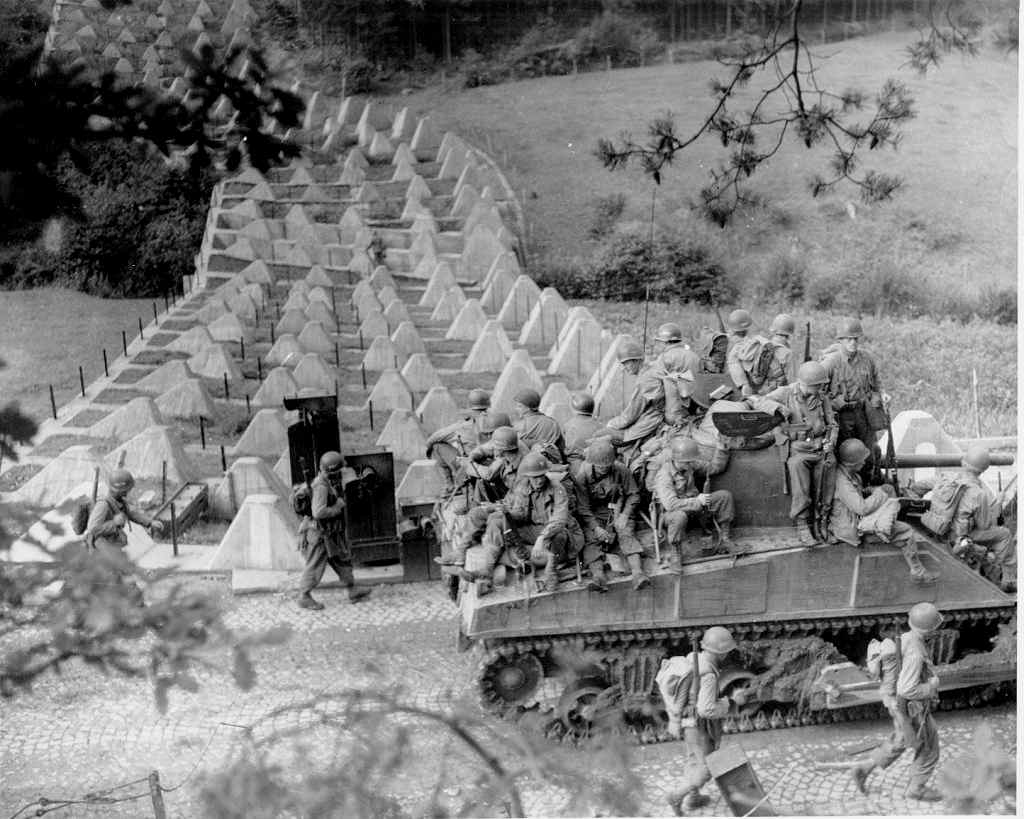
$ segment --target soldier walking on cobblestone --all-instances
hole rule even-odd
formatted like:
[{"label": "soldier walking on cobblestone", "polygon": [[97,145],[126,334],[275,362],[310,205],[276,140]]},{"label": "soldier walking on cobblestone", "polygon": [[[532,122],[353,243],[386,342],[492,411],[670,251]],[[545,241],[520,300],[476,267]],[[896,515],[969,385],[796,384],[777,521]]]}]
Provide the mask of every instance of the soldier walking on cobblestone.
[{"label": "soldier walking on cobblestone", "polygon": [[372,590],[355,585],[350,547],[346,535],[346,510],[343,486],[344,461],[339,452],[331,451],[321,456],[320,469],[311,486],[311,514],[303,520],[299,530],[301,546],[306,562],[300,581],[298,605],[304,609],[323,610],[324,606],[312,597],[311,592],[321,581],[326,567],[330,566],[347,589],[349,600],[354,603],[368,596]]}]

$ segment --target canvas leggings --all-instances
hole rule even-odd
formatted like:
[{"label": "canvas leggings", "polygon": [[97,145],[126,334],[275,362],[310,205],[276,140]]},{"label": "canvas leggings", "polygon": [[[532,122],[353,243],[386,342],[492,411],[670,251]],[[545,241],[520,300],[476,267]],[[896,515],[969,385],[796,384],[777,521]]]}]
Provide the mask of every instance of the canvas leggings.
[{"label": "canvas leggings", "polygon": [[688,793],[697,791],[712,778],[706,762],[707,755],[717,750],[720,745],[722,733],[721,720],[697,719],[696,726],[683,728],[683,738],[688,756],[679,785],[670,792],[669,799],[680,800]]},{"label": "canvas leggings", "polygon": [[[934,772],[939,761],[940,747],[937,727],[928,707],[915,702],[908,703],[909,718],[899,714],[894,698],[884,697],[884,703],[893,721],[893,731],[889,738],[869,755],[867,771],[877,768],[886,769],[898,759],[908,747],[913,749],[914,754],[909,773],[911,790],[918,790],[924,787]],[[907,744],[904,737],[904,723],[908,718],[915,740],[912,745]]]}]

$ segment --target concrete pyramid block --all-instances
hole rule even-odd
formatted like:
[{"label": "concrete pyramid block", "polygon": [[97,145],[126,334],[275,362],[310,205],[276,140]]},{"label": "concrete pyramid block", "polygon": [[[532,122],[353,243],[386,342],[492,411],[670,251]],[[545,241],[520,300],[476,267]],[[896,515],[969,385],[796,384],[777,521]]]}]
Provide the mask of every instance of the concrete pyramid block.
[{"label": "concrete pyramid block", "polygon": [[280,481],[287,486],[291,486],[291,468],[289,454],[286,450],[274,464],[273,471]]},{"label": "concrete pyramid block", "polygon": [[229,309],[225,299],[218,297],[214,297],[207,301],[196,313],[197,320],[205,324],[209,324],[224,315],[229,313]]},{"label": "concrete pyramid block", "polygon": [[355,133],[359,147],[368,150],[378,132],[368,122],[360,122],[356,127]]},{"label": "concrete pyramid block", "polygon": [[310,288],[308,295],[308,298],[311,303],[315,301],[320,301],[327,305],[332,305],[332,299],[330,293],[325,288],[318,286]]},{"label": "concrete pyramid block", "polygon": [[275,334],[279,337],[288,334],[298,334],[303,328],[308,320],[303,310],[296,307],[288,307],[283,312],[280,319],[275,326]]},{"label": "concrete pyramid block", "polygon": [[408,386],[397,369],[387,369],[380,374],[368,397],[366,406],[372,405],[375,412],[379,411],[400,409],[411,410],[414,406],[412,394]]},{"label": "concrete pyramid block", "polygon": [[384,315],[378,311],[372,310],[365,313],[360,313],[362,320],[359,327],[359,331],[365,343],[378,336],[390,337],[391,331],[391,327]]},{"label": "concrete pyramid block", "polygon": [[461,288],[457,285],[447,289],[433,310],[430,317],[432,321],[453,321],[467,302],[467,300]]},{"label": "concrete pyramid block", "polygon": [[267,240],[273,239],[269,225],[268,220],[264,219],[257,219],[250,222],[237,231],[240,235]]},{"label": "concrete pyramid block", "polygon": [[516,242],[510,239],[498,208],[495,204],[486,202],[481,199],[472,209],[465,219],[463,226],[463,232],[468,235],[483,225],[494,233],[504,247],[514,247]]},{"label": "concrete pyramid block", "polygon": [[362,364],[367,371],[381,371],[389,369],[396,369],[405,363],[406,357],[402,352],[398,350],[387,335],[379,335],[374,337],[364,356]]},{"label": "concrete pyramid block", "polygon": [[432,192],[427,183],[419,174],[415,174],[409,181],[405,194],[406,200],[421,202],[432,198]]},{"label": "concrete pyramid block", "polygon": [[503,272],[511,275],[511,280],[514,282],[522,273],[517,257],[514,253],[504,250],[492,262],[484,279],[482,286],[486,288],[499,272]]},{"label": "concrete pyramid block", "polygon": [[308,301],[309,293],[314,285],[310,283],[305,279],[298,279],[291,283],[288,290],[289,297],[296,295],[303,297]]},{"label": "concrete pyramid block", "polygon": [[441,141],[441,136],[434,127],[429,117],[421,117],[418,122],[412,139],[410,145],[411,149],[418,154],[435,152],[440,145]]},{"label": "concrete pyramid block", "polygon": [[459,261],[460,271],[467,278],[474,280],[482,280],[490,269],[496,259],[507,251],[492,230],[482,225],[476,227],[465,241],[463,251]]},{"label": "concrete pyramid block", "polygon": [[412,270],[407,275],[411,278],[430,281],[429,280],[437,266],[444,262],[439,262],[436,258],[422,257],[415,265]]},{"label": "concrete pyramid block", "polygon": [[436,261],[437,257],[437,251],[434,240],[434,236],[428,232],[421,232],[413,241],[409,249],[409,257],[413,264],[418,266],[423,259],[432,259]]},{"label": "concrete pyramid block", "polygon": [[257,259],[249,264],[239,273],[249,282],[267,286],[273,286],[276,280],[266,263],[263,259]]},{"label": "concrete pyramid block", "polygon": [[252,299],[248,294],[238,293],[227,299],[228,309],[233,313],[241,318],[252,320],[256,320],[259,310],[259,304]]},{"label": "concrete pyramid block", "polygon": [[318,353],[308,353],[302,357],[295,367],[292,375],[300,390],[306,388],[315,389],[322,393],[330,393],[334,391],[337,374]]},{"label": "concrete pyramid block", "polygon": [[432,216],[431,210],[425,203],[420,201],[415,198],[408,198],[404,207],[400,218],[403,223],[413,223],[418,216]]},{"label": "concrete pyramid block", "polygon": [[452,340],[475,340],[483,329],[488,319],[479,301],[475,299],[469,299],[461,308],[447,331],[445,338]]},{"label": "concrete pyramid block", "polygon": [[416,417],[410,409],[397,409],[392,411],[384,427],[375,444],[393,453],[396,460],[408,462],[414,461],[423,457],[426,447],[426,437]]},{"label": "concrete pyramid block", "polygon": [[230,451],[233,456],[255,456],[275,459],[288,449],[287,429],[280,409],[264,408],[255,413],[239,440]]},{"label": "concrete pyramid block", "polygon": [[615,366],[606,373],[600,385],[593,393],[595,401],[595,416],[607,420],[618,414],[627,406],[639,377],[629,373],[616,362]]},{"label": "concrete pyramid block", "polygon": [[548,347],[557,339],[562,327],[566,324],[569,307],[554,288],[545,288],[541,293],[538,303],[534,306],[526,323],[520,332],[519,343],[525,346],[530,345]]},{"label": "concrete pyramid block", "polygon": [[405,305],[400,299],[395,298],[388,302],[384,310],[384,315],[391,327],[396,327],[400,324],[410,322],[411,318]]},{"label": "concrete pyramid block", "polygon": [[223,538],[210,559],[208,570],[244,569],[289,571],[300,571],[304,565],[303,558],[296,547],[298,522],[287,503],[274,494],[251,494],[246,497]]},{"label": "concrete pyramid block", "polygon": [[435,267],[424,292],[419,301],[420,306],[436,307],[447,290],[451,287],[456,286],[456,281],[449,265],[444,262],[439,262]]},{"label": "concrete pyramid block", "polygon": [[357,202],[364,205],[382,205],[387,201],[376,185],[372,182],[367,180],[363,182],[355,193],[353,198]]},{"label": "concrete pyramid block", "polygon": [[293,334],[284,334],[277,337],[275,342],[264,358],[265,365],[276,366],[283,364],[289,355],[296,354],[303,355],[306,351]]},{"label": "concrete pyramid block", "polygon": [[429,389],[417,408],[416,413],[426,431],[432,433],[443,427],[455,422],[461,416],[461,410],[447,389],[442,386],[436,386]]},{"label": "concrete pyramid block", "polygon": [[624,344],[639,343],[629,334],[618,334],[613,339],[611,343],[606,347],[600,363],[587,383],[587,391],[594,395],[606,378],[618,365],[618,351]]},{"label": "concrete pyramid block", "polygon": [[392,286],[385,285],[380,287],[377,293],[378,300],[384,305],[388,305],[395,300],[400,300],[396,289]]},{"label": "concrete pyramid block", "polygon": [[330,201],[331,197],[318,185],[312,184],[307,186],[299,199],[303,202],[312,204]]},{"label": "concrete pyramid block", "polygon": [[362,101],[350,96],[346,96],[342,101],[335,119],[336,123],[340,125],[353,125],[358,122],[362,111],[363,105]]},{"label": "concrete pyramid block", "polygon": [[431,234],[435,240],[435,248],[437,243],[437,235],[440,231],[436,219],[430,214],[421,214],[416,215],[410,228],[410,232],[414,239],[424,232]]},{"label": "concrete pyramid block", "polygon": [[404,107],[395,115],[390,132],[390,137],[393,142],[398,143],[403,143],[411,139],[415,132],[416,124],[414,115],[411,113],[408,107]]},{"label": "concrete pyramid block", "polygon": [[[923,411],[913,410],[900,412],[892,418],[891,426],[895,453],[900,454],[960,454],[961,450],[930,413]],[[901,478],[905,481],[911,478],[919,480],[934,479],[936,470],[932,468],[918,468],[911,470],[899,470]],[[879,443],[882,452],[886,451],[888,434],[885,432]]]},{"label": "concrete pyramid block", "polygon": [[253,332],[248,326],[244,325],[236,315],[228,313],[220,316],[206,326],[212,341],[219,342],[238,341],[241,339],[251,343],[253,337]]},{"label": "concrete pyramid block", "polygon": [[482,332],[486,334],[493,334],[497,340],[506,356],[511,357],[514,349],[503,327],[499,321],[495,319],[490,319],[485,325]]},{"label": "concrete pyramid block", "polygon": [[303,313],[309,304],[308,294],[300,292],[291,292],[281,309],[285,312],[296,310]]},{"label": "concrete pyramid block", "polygon": [[366,176],[366,172],[362,168],[355,166],[351,166],[346,165],[343,169],[338,179],[339,184],[346,185],[352,187],[356,187],[362,184]]},{"label": "concrete pyramid block", "polygon": [[532,389],[542,394],[544,390],[543,381],[525,350],[516,350],[503,369],[492,392],[491,407],[493,411],[512,412],[512,400],[515,394],[523,389]]},{"label": "concrete pyramid block", "polygon": [[332,333],[337,332],[338,326],[337,317],[329,305],[321,301],[311,301],[304,314],[309,322],[319,322],[327,332]]},{"label": "concrete pyramid block", "polygon": [[173,386],[195,376],[194,372],[184,360],[170,360],[159,366],[151,373],[136,382],[133,386],[136,390],[157,394],[162,393]]},{"label": "concrete pyramid block", "polygon": [[445,157],[438,176],[443,179],[457,179],[462,172],[466,165],[471,163],[472,159],[472,155],[467,151],[460,151],[453,148]]},{"label": "concrete pyramid block", "polygon": [[298,393],[299,387],[292,374],[291,370],[284,366],[279,366],[270,370],[266,375],[262,383],[252,399],[252,404],[258,406],[281,407],[285,397],[295,397]]},{"label": "concrete pyramid block", "polygon": [[502,268],[491,277],[481,297],[481,305],[490,312],[497,314],[515,285],[516,279],[513,274]]},{"label": "concrete pyramid block", "polygon": [[470,184],[466,184],[457,192],[452,206],[450,216],[465,219],[480,201],[480,195],[476,188]]},{"label": "concrete pyramid block", "polygon": [[392,165],[396,166],[401,163],[405,163],[414,168],[418,165],[418,161],[409,144],[408,140],[404,140],[399,141],[392,137],[393,141],[397,143],[395,155],[392,158]]},{"label": "concrete pyramid block", "polygon": [[401,322],[396,328],[391,336],[391,341],[396,350],[408,356],[418,353],[426,353],[426,348],[423,341],[415,327],[411,321],[406,320]]},{"label": "concrete pyramid block", "polygon": [[389,287],[395,292],[397,298],[397,286],[387,267],[383,265],[379,265],[374,271],[369,281],[371,286],[378,290]]},{"label": "concrete pyramid block", "polygon": [[378,131],[374,136],[368,148],[368,156],[372,159],[382,161],[390,161],[393,155],[395,150],[393,145],[389,138],[382,132]]},{"label": "concrete pyramid block", "polygon": [[299,165],[294,168],[288,183],[294,187],[299,185],[306,186],[316,183],[314,179],[311,175],[307,167]]},{"label": "concrete pyramid block", "polygon": [[67,448],[53,459],[40,471],[19,488],[13,495],[19,503],[46,508],[54,507],[80,485],[88,483],[90,492],[96,468],[100,468],[100,481],[105,481],[109,470],[101,457],[91,446],[80,445]]},{"label": "concrete pyramid block", "polygon": [[290,489],[262,458],[247,456],[236,459],[229,467],[228,471],[214,488],[209,497],[209,506],[214,515],[221,519],[232,520],[241,507],[245,499],[251,495],[272,495],[280,499],[291,512],[288,502],[290,495]]},{"label": "concrete pyramid block", "polygon": [[521,326],[528,318],[535,304],[539,303],[541,290],[529,276],[520,275],[515,281],[511,289],[508,293],[498,313],[498,319],[506,329],[512,330]]},{"label": "concrete pyramid block", "polygon": [[366,226],[361,211],[353,205],[346,209],[339,222],[340,238],[341,244],[352,244],[360,231],[364,230]]},{"label": "concrete pyramid block", "polygon": [[132,473],[135,478],[161,478],[163,463],[166,462],[168,480],[178,484],[200,480],[201,475],[186,453],[182,442],[176,429],[168,426],[152,426],[133,437],[107,455],[104,461],[110,469],[116,468],[121,464]]},{"label": "concrete pyramid block", "polygon": [[209,420],[216,418],[216,408],[212,397],[201,380],[194,378],[190,378],[162,393],[155,402],[162,416],[169,419],[196,419],[203,417]]},{"label": "concrete pyramid block", "polygon": [[285,216],[285,223],[288,225],[303,226],[312,225],[314,222],[306,208],[301,204],[294,204],[289,209]]},{"label": "concrete pyramid block", "polygon": [[[490,328],[481,332],[474,343],[462,366],[462,372],[490,372],[499,373],[503,370],[509,355],[494,329]],[[500,334],[504,336],[503,329]]]},{"label": "concrete pyramid block", "polygon": [[364,279],[356,287],[353,292],[351,300],[354,308],[362,315],[374,312],[378,312],[383,314],[383,306],[374,292],[368,281]]},{"label": "concrete pyramid block", "polygon": [[586,316],[582,316],[568,323],[562,333],[563,339],[551,351],[551,361],[547,371],[551,375],[565,375],[577,380],[588,379],[600,364],[606,344],[601,326],[594,320]]},{"label": "concrete pyramid block", "polygon": [[334,282],[326,272],[320,265],[314,265],[307,274],[304,281],[312,287],[321,287],[330,288],[334,286]]},{"label": "concrete pyramid block", "polygon": [[541,399],[540,411],[554,418],[563,428],[573,414],[571,406],[571,395],[570,391],[564,382],[553,382],[548,386]]},{"label": "concrete pyramid block", "polygon": [[402,375],[410,389],[416,394],[426,393],[434,387],[443,385],[427,353],[412,353],[402,368]]},{"label": "concrete pyramid block", "polygon": [[334,353],[335,343],[328,334],[323,325],[317,321],[309,321],[297,337],[299,343],[307,352],[315,352],[325,355]]},{"label": "concrete pyramid block", "polygon": [[213,338],[206,326],[197,325],[184,332],[166,345],[165,349],[169,351],[187,353],[191,355],[196,353],[213,343]]},{"label": "concrete pyramid block", "polygon": [[404,158],[395,164],[391,179],[392,182],[409,181],[417,175],[416,167]]},{"label": "concrete pyramid block", "polygon": [[120,407],[105,418],[99,421],[89,429],[89,435],[101,438],[113,438],[124,441],[152,426],[163,425],[164,421],[157,404],[151,397],[137,397]]},{"label": "concrete pyramid block", "polygon": [[351,272],[368,276],[375,265],[365,250],[354,250],[348,264],[348,268]]},{"label": "concrete pyramid block", "polygon": [[265,306],[266,298],[262,285],[255,283],[246,283],[239,289],[239,294],[243,296],[248,296],[262,310]]},{"label": "concrete pyramid block", "polygon": [[211,378],[222,378],[226,374],[229,380],[239,380],[243,378],[241,371],[224,344],[220,343],[214,343],[199,351],[188,359],[188,366],[195,374]]}]

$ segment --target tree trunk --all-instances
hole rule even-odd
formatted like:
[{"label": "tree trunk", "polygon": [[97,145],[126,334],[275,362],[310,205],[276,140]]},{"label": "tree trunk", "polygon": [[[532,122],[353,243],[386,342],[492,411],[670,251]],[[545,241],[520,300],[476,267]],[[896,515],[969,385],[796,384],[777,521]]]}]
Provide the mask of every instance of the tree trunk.
[{"label": "tree trunk", "polygon": [[452,61],[451,38],[451,11],[450,2],[445,1],[443,6],[442,25],[442,44],[443,60],[446,65],[450,65]]}]

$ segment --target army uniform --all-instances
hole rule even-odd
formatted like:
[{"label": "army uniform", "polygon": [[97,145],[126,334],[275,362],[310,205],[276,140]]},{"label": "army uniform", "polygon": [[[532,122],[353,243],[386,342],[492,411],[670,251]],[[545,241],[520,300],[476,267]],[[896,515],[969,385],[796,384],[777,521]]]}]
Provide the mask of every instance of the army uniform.
[{"label": "army uniform", "polygon": [[705,328],[701,331],[698,341],[698,352],[700,359],[699,372],[705,374],[720,374],[725,372],[725,360],[727,353],[719,352],[722,348],[728,349],[728,337],[726,333]]},{"label": "army uniform", "polygon": [[773,355],[765,382],[758,390],[758,394],[766,394],[790,383],[790,371],[792,359],[792,351],[789,346],[788,337],[776,335],[772,337],[771,342],[774,348]]},{"label": "army uniform", "polygon": [[981,480],[978,474],[965,468],[956,479],[965,487],[957,504],[950,530],[950,537],[953,544],[965,538],[991,551],[999,570],[1001,583],[1007,587],[1016,583],[1017,559],[1013,533],[1006,527],[997,525],[999,510],[998,501],[990,490]]},{"label": "army uniform", "polygon": [[330,566],[337,575],[343,586],[348,589],[350,599],[356,601],[370,592],[365,589],[358,589],[355,585],[351,551],[346,535],[346,512],[344,499],[335,486],[321,470],[311,483],[311,515],[303,519],[299,531],[301,547],[306,563],[299,582],[300,601],[310,599],[310,593],[321,581],[326,568]]},{"label": "army uniform", "polygon": [[469,455],[470,466],[469,473],[478,479],[478,497],[483,500],[500,500],[509,492],[517,479],[519,466],[528,451],[520,444],[517,450],[498,450],[492,442],[486,442],[473,449]]},{"label": "army uniform", "polygon": [[487,412],[479,412],[439,429],[428,437],[426,443],[426,453],[439,467],[445,479],[449,492],[455,488],[455,475],[457,471],[457,460],[459,456],[464,456],[481,442],[481,431]]},{"label": "army uniform", "polygon": [[[155,522],[149,517],[131,509],[125,497],[119,496],[112,490],[104,497],[97,500],[90,512],[85,532],[83,536],[88,547],[103,551],[112,551],[121,552],[129,543],[124,529],[131,521],[147,528]],[[117,515],[121,515],[122,519],[118,520]]]},{"label": "army uniform", "polygon": [[568,491],[557,481],[547,478],[540,489],[532,488],[529,477],[523,476],[517,480],[505,499],[506,518],[518,538],[531,547],[531,558],[535,566],[545,567],[545,584],[552,589],[557,583],[557,569],[562,565],[574,562],[584,544],[583,534],[578,523],[571,515]]},{"label": "army uniform", "polygon": [[527,408],[513,426],[517,431],[521,446],[528,451],[539,445],[542,451],[549,460],[563,461],[565,451],[565,443],[560,425],[554,419],[536,410]]},{"label": "army uniform", "polygon": [[826,392],[829,397],[839,425],[838,444],[852,437],[861,440],[872,454],[865,467],[865,478],[869,477],[875,470],[877,438],[868,421],[867,406],[882,407],[881,390],[875,360],[866,352],[860,349],[851,356],[840,348],[821,361],[830,375]]},{"label": "army uniform", "polygon": [[692,415],[692,403],[685,375],[688,371],[691,376],[699,370],[699,359],[693,351],[679,347],[671,349],[672,355],[665,355],[641,373],[628,404],[622,412],[607,422],[607,427],[616,446],[626,445],[636,448],[656,434],[663,425],[680,426]]},{"label": "army uniform", "polygon": [[604,429],[605,425],[591,416],[577,413],[566,423],[564,435],[566,459],[570,465],[577,465],[583,460],[585,447]]}]

